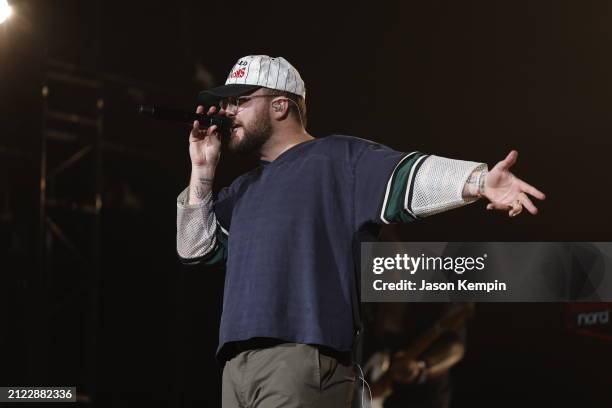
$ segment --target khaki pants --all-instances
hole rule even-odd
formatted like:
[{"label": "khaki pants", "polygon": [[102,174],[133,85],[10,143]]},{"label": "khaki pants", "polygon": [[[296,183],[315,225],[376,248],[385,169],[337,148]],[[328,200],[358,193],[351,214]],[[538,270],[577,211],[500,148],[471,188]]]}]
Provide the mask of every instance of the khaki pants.
[{"label": "khaki pants", "polygon": [[295,408],[300,407],[335,408],[350,407],[355,383],[355,373],[352,366],[343,365],[333,358],[320,353],[318,348],[303,344],[286,343],[268,348],[245,351],[226,362],[223,370],[222,393],[222,408]]}]

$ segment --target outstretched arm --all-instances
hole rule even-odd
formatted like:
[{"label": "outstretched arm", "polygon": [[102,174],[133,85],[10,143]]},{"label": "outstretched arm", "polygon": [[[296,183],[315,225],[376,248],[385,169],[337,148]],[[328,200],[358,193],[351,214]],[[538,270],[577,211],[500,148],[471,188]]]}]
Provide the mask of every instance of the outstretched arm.
[{"label": "outstretched arm", "polygon": [[513,151],[502,161],[489,171],[486,163],[452,159],[418,152],[402,153],[376,143],[363,141],[352,142],[357,144],[354,175],[356,182],[355,195],[356,201],[355,206],[357,227],[361,227],[364,223],[371,222],[388,224],[410,222],[472,203],[483,197],[490,201],[487,209],[509,210],[511,216],[517,215],[524,206],[532,213],[536,213],[537,209],[528,195],[540,199],[544,199],[544,194],[532,186],[514,176],[508,169],[516,162],[517,152]]}]

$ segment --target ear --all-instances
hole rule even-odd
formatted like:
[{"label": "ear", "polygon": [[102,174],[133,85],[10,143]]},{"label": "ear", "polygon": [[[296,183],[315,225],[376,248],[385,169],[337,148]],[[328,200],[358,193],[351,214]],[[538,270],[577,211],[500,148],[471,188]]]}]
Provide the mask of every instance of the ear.
[{"label": "ear", "polygon": [[283,98],[271,102],[273,103],[271,105],[274,115],[278,119],[283,119],[288,116],[289,110],[288,100]]}]

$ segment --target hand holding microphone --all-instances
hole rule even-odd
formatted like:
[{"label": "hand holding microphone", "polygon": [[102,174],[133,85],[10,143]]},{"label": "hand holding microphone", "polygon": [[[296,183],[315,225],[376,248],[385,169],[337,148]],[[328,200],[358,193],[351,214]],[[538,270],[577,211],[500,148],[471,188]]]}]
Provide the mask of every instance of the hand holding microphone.
[{"label": "hand holding microphone", "polygon": [[203,106],[198,106],[195,113],[191,113],[179,110],[150,105],[139,105],[138,112],[155,119],[168,120],[191,124],[192,128],[189,137],[189,151],[192,164],[191,180],[189,186],[189,204],[192,205],[201,203],[206,200],[212,188],[216,169],[221,153],[221,142],[220,138],[222,133],[229,133],[232,121],[225,116],[225,111],[221,110],[217,113],[217,107],[211,106],[206,114]]},{"label": "hand holding microphone", "polygon": [[[218,125],[214,124],[206,129],[202,128],[199,120],[194,120],[189,137],[189,151],[192,164],[192,169],[189,190],[189,204],[193,205],[204,202],[207,198],[212,189],[216,169],[221,153],[221,143]],[[207,116],[214,117],[217,108],[213,106],[208,109]],[[204,116],[204,106],[198,106],[196,112],[197,115]]]},{"label": "hand holding microphone", "polygon": [[[213,173],[217,165],[220,155],[221,144],[218,124],[213,124],[206,128],[202,127],[199,120],[194,120],[189,137],[189,149],[193,170],[205,170]],[[206,115],[209,117],[214,117],[217,107],[211,106]],[[196,114],[203,116],[204,110],[204,106],[197,106]]]},{"label": "hand holding microphone", "polygon": [[176,109],[167,108],[155,105],[139,105],[138,112],[154,119],[187,123],[192,126],[189,139],[190,145],[190,154],[193,168],[201,168],[206,167],[214,169],[218,161],[220,150],[220,135],[229,133],[231,121],[225,116],[225,112],[221,110],[217,114],[217,108],[213,105],[205,115],[203,106],[199,106],[194,114]]}]

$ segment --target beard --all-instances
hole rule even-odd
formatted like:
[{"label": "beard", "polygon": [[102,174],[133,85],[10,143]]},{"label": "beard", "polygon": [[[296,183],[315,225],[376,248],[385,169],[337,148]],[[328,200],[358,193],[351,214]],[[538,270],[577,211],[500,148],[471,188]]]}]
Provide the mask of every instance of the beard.
[{"label": "beard", "polygon": [[230,151],[238,153],[255,153],[268,141],[272,133],[272,126],[270,117],[265,112],[261,112],[252,123],[248,125],[241,124],[243,135],[242,139],[231,138],[228,146]]}]

